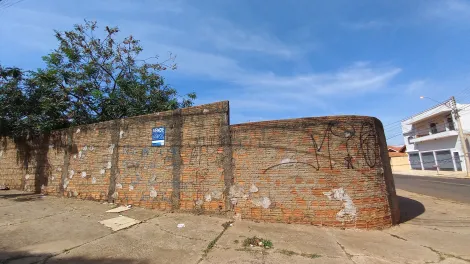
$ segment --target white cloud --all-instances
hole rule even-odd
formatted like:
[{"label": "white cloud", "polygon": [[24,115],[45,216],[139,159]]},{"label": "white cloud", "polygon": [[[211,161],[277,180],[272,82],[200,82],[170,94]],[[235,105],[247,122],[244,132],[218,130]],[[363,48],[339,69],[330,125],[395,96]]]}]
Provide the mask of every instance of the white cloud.
[{"label": "white cloud", "polygon": [[[121,29],[131,32],[136,35],[149,39],[156,39],[160,44],[175,46],[188,49],[194,49],[222,53],[230,55],[234,55],[241,54],[245,56],[250,53],[285,59],[294,59],[301,55],[314,49],[313,43],[308,49],[306,49],[293,45],[286,44],[277,38],[266,33],[236,27],[228,21],[219,19],[206,19],[202,18],[193,22],[189,21],[186,25],[175,26],[167,21],[163,21],[159,24],[152,22],[121,20],[119,24]],[[197,28],[191,25],[197,22]]]},{"label": "white cloud", "polygon": [[[250,71],[243,68],[234,58],[210,53],[179,48],[159,46],[159,50],[171,49],[177,55],[178,67],[177,74],[185,75],[194,78],[209,78],[215,80],[224,81],[242,89],[248,93],[250,97],[260,99],[268,99],[279,94],[284,98],[294,99],[300,101],[304,101],[311,96],[335,96],[344,97],[357,95],[386,88],[396,75],[397,75],[403,70],[397,67],[375,65],[365,62],[357,62],[349,66],[334,71],[324,72],[314,72],[306,74],[282,75],[267,71]],[[151,46],[157,47],[158,43]]]},{"label": "white cloud", "polygon": [[[166,1],[149,2],[121,1],[118,5],[106,0],[88,5],[85,0],[80,9],[64,12],[59,8],[52,10],[45,9],[45,5],[40,7],[34,6],[19,8],[10,8],[0,21],[8,21],[8,23],[1,23],[0,32],[4,38],[17,42],[25,47],[32,49],[44,50],[44,46],[53,46],[53,29],[64,29],[71,28],[73,24],[84,22],[82,18],[96,19],[100,25],[118,25],[127,34],[132,34],[140,37],[144,45],[146,40],[158,40],[158,44],[187,49],[199,49],[229,53],[236,52],[243,54],[248,52],[289,59],[299,54],[303,54],[306,50],[291,44],[287,44],[275,37],[267,33],[261,28],[241,28],[227,20],[207,15],[186,3],[175,1],[170,2]],[[102,16],[92,17],[98,13],[103,12]],[[49,5],[53,5],[54,1],[46,1]],[[137,11],[141,16],[135,17]],[[307,50],[311,52],[311,47]],[[34,40],[38,40],[36,44]]]},{"label": "white cloud", "polygon": [[[143,57],[147,57],[152,55],[149,50],[158,50],[161,55],[164,52],[170,52],[176,56],[177,70],[174,74],[177,75],[182,75],[197,79],[207,79],[229,81],[233,81],[240,77],[244,74],[244,69],[240,66],[236,60],[227,56],[219,55],[215,53],[201,51],[175,46],[164,45],[152,42],[146,42]],[[146,47],[151,47],[151,49],[146,49]]]},{"label": "white cloud", "polygon": [[[200,102],[227,99],[231,100],[233,109],[237,111],[238,121],[248,121],[242,119],[262,119],[274,112],[282,112],[291,117],[295,115],[308,115],[319,109],[329,113],[336,112],[332,103],[338,98],[345,98],[388,89],[396,76],[401,72],[401,68],[365,62],[355,62],[342,68],[298,74],[289,74],[267,68],[259,69],[243,64],[244,60],[255,54],[275,63],[288,59],[294,61],[303,56],[306,51],[295,44],[287,43],[259,28],[242,28],[229,21],[211,17],[206,18],[201,11],[174,1],[167,12],[160,12],[155,16],[131,19],[135,8],[145,8],[144,4],[137,3],[126,11],[126,4],[106,11],[115,15],[104,17],[96,17],[100,25],[119,25],[122,30],[122,36],[132,34],[141,39],[144,50],[143,58],[160,54],[164,60],[167,51],[177,55],[178,70],[165,75],[170,82],[172,78],[184,78],[217,81],[224,84],[207,92],[204,87],[197,87],[196,91],[202,96]],[[42,52],[45,47],[54,48],[56,44],[51,29],[66,29],[83,20],[75,17],[88,13],[86,8],[72,15],[68,13],[34,10],[32,6],[30,10],[20,9],[12,10],[9,21],[16,21],[15,29],[6,35],[2,34],[9,26],[0,26],[0,33],[7,41],[12,41],[20,45],[29,45],[32,41],[31,35],[37,42],[28,47]],[[100,10],[104,4],[97,6],[89,5],[90,10]],[[26,17],[20,21],[13,17]]]},{"label": "white cloud", "polygon": [[416,93],[421,91],[425,88],[430,86],[429,82],[426,80],[416,80],[411,82],[405,86],[405,92],[408,94],[416,94]]},{"label": "white cloud", "polygon": [[200,32],[196,32],[200,37],[204,38],[218,49],[223,50],[233,50],[263,53],[270,55],[274,55],[286,58],[294,57],[294,55],[302,53],[302,50],[298,47],[288,45],[284,43],[277,38],[259,30],[252,31],[238,28],[228,21],[220,19],[209,19],[204,21],[204,25],[200,28]]},{"label": "white cloud", "polygon": [[30,50],[35,50],[45,53],[55,48],[57,42],[54,36],[54,29],[63,30],[66,25],[69,29],[75,24],[84,21],[80,18],[75,18],[57,13],[37,11],[35,10],[10,7],[0,18],[0,34],[2,37],[2,42],[0,46],[9,45],[13,47],[18,46]]},{"label": "white cloud", "polygon": [[271,73],[269,74],[250,76],[248,82],[255,86],[263,86],[279,88],[294,88],[317,95],[330,95],[334,94],[338,96],[349,96],[355,94],[376,90],[385,87],[397,74],[401,72],[401,68],[391,67],[375,66],[367,64],[361,62],[332,72],[314,73],[304,75],[284,76],[279,76]]},{"label": "white cloud", "polygon": [[431,18],[445,19],[449,21],[470,20],[470,2],[466,0],[441,0],[439,1],[430,2],[430,3],[425,10],[425,15]]},{"label": "white cloud", "polygon": [[[211,100],[229,99],[232,103],[231,108],[239,113],[234,122],[246,122],[255,113],[259,116],[277,114],[291,113],[292,117],[306,116],[310,112],[320,110],[329,114],[337,112],[334,102],[356,97],[374,92],[380,92],[389,89],[393,86],[392,81],[401,72],[401,68],[380,66],[362,63],[356,63],[348,67],[329,72],[315,72],[310,74],[285,76],[261,71],[257,72],[246,71],[234,64],[224,64],[211,65],[222,72],[230,74],[211,75],[211,77],[231,84],[229,88],[218,90]],[[179,74],[186,74],[184,70]],[[192,74],[193,70],[188,73]]]}]

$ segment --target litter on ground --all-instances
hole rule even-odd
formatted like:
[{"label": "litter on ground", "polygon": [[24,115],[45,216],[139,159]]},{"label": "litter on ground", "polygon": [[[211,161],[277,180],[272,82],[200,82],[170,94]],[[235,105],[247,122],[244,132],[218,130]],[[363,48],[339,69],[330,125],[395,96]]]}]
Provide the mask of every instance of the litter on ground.
[{"label": "litter on ground", "polygon": [[123,206],[119,206],[121,207],[117,207],[113,209],[111,209],[105,212],[112,213],[118,213],[129,210],[130,208],[131,207]]},{"label": "litter on ground", "polygon": [[122,229],[127,228],[136,224],[140,223],[141,222],[135,219],[123,216],[119,216],[119,217],[109,219],[98,222],[100,223],[107,227],[112,229],[113,231],[117,231]]}]

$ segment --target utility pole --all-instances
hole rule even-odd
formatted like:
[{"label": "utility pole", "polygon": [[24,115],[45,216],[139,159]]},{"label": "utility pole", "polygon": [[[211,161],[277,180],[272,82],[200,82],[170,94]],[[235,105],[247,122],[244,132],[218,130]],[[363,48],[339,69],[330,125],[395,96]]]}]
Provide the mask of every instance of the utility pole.
[{"label": "utility pole", "polygon": [[451,106],[454,117],[456,119],[458,127],[458,131],[461,144],[463,152],[466,168],[466,173],[468,177],[469,175],[469,171],[470,161],[465,137],[463,132],[459,113],[457,107],[456,101],[454,96],[452,96],[450,100],[451,102]]}]

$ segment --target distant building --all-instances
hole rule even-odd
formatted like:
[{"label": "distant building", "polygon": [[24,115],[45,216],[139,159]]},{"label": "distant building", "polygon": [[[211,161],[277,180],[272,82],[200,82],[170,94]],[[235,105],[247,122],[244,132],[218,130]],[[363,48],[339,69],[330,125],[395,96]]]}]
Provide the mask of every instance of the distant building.
[{"label": "distant building", "polygon": [[405,171],[409,171],[410,169],[410,165],[407,153],[406,152],[406,145],[402,145],[404,146],[388,146],[388,150],[389,158],[393,173],[394,172]]},{"label": "distant building", "polygon": [[392,153],[405,153],[406,151],[406,145],[402,145],[404,146],[388,146],[387,145],[389,154]]},{"label": "distant building", "polygon": [[448,171],[466,171],[464,156],[464,152],[462,148],[461,141],[462,139],[468,147],[467,135],[470,130],[470,104],[457,104],[457,107],[465,137],[464,139],[459,138],[458,125],[455,118],[455,113],[452,112],[452,101],[450,100],[402,121],[401,125],[407,153],[408,153],[411,169],[416,170],[436,170],[438,165],[439,170]]}]

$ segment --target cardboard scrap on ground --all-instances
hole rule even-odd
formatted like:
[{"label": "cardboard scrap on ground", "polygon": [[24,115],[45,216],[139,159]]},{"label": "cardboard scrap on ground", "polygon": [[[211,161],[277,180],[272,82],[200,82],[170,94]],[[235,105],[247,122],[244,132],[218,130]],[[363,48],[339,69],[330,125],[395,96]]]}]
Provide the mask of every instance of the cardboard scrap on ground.
[{"label": "cardboard scrap on ground", "polygon": [[135,219],[123,216],[118,216],[118,217],[105,220],[98,222],[110,228],[114,231],[117,231],[132,226],[141,222]]},{"label": "cardboard scrap on ground", "polygon": [[117,207],[113,209],[107,211],[105,212],[112,213],[117,213],[129,210],[130,208],[131,207],[123,206],[119,206],[121,207]]}]

